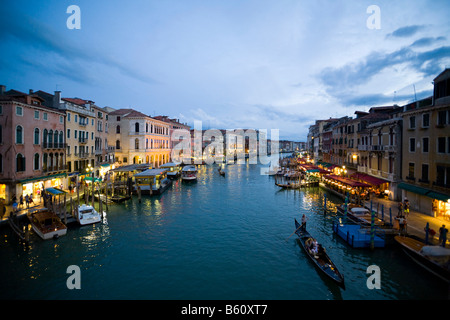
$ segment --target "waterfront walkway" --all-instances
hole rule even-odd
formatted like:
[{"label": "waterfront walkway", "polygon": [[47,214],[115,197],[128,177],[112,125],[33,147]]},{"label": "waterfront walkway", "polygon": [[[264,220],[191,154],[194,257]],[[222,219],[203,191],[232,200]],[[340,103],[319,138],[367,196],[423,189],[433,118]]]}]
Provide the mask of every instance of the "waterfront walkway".
[{"label": "waterfront walkway", "polygon": [[[434,230],[436,233],[433,239],[429,236],[430,243],[432,240],[434,244],[438,244],[439,236],[439,230],[444,224],[448,230],[450,227],[450,221],[445,219],[441,217],[433,217],[429,215],[415,211],[410,209],[409,215],[406,217],[407,223],[407,233],[413,235],[417,236],[423,239],[425,238],[425,228],[427,223],[429,224],[429,228]],[[378,198],[372,198],[372,209],[376,211],[378,207],[379,215],[381,215],[381,207],[383,204],[384,210],[384,214],[385,218],[389,219],[389,208],[391,208],[392,216],[393,220],[397,216],[398,210],[398,202],[390,200]],[[447,236],[447,240],[446,247],[449,248],[450,247],[449,240],[449,236]],[[370,208],[370,201],[366,201],[365,204],[366,207]]]}]

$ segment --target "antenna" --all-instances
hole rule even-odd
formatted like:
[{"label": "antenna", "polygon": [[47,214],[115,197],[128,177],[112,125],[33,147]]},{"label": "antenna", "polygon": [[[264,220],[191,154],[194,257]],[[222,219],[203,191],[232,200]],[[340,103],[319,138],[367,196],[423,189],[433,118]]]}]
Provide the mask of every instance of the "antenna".
[{"label": "antenna", "polygon": [[415,86],[413,83],[414,91],[415,101],[417,101],[416,92]]}]

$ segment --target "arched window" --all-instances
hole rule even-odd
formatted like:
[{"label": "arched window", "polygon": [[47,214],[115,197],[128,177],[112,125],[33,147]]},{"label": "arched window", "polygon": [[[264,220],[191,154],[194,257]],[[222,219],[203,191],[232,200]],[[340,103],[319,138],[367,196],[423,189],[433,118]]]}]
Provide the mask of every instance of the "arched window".
[{"label": "arched window", "polygon": [[48,167],[48,155],[49,154],[45,153],[43,155],[43,171],[46,172]]},{"label": "arched window", "polygon": [[59,140],[60,146],[61,148],[64,141],[63,135],[63,131],[60,131],[59,136]]},{"label": "arched window", "polygon": [[116,149],[120,149],[120,140],[116,140]]},{"label": "arched window", "polygon": [[116,133],[120,133],[120,125],[117,125],[116,128]]},{"label": "arched window", "polygon": [[23,144],[24,139],[23,138],[23,127],[19,125],[16,128],[16,144]]},{"label": "arched window", "polygon": [[56,147],[58,142],[58,137],[59,133],[57,129],[54,133],[53,140],[55,148]]},{"label": "arched window", "polygon": [[53,130],[51,130],[53,129],[49,130],[48,137],[48,147],[51,148],[53,147]]},{"label": "arched window", "polygon": [[40,166],[40,155],[37,153],[35,153],[34,158],[34,168],[32,169],[36,170],[39,170]]},{"label": "arched window", "polygon": [[139,132],[139,124],[137,121],[135,124],[135,132]]},{"label": "arched window", "polygon": [[48,130],[46,129],[44,129],[43,136],[44,147],[46,147],[48,142]]},{"label": "arched window", "polygon": [[40,141],[39,137],[40,135],[40,130],[37,128],[35,128],[34,133],[34,143],[35,145],[39,145]]},{"label": "arched window", "polygon": [[21,172],[25,171],[25,158],[22,154],[18,153],[16,157],[16,172]]},{"label": "arched window", "polygon": [[139,149],[139,139],[136,138],[135,141],[135,149]]}]

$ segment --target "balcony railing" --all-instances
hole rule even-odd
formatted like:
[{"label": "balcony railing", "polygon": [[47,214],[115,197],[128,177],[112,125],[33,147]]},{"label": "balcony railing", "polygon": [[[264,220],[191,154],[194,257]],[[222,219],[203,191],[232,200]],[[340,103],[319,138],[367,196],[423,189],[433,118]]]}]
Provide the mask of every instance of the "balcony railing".
[{"label": "balcony railing", "polygon": [[68,146],[67,145],[66,143],[50,142],[43,142],[42,147],[45,149],[64,149]]}]

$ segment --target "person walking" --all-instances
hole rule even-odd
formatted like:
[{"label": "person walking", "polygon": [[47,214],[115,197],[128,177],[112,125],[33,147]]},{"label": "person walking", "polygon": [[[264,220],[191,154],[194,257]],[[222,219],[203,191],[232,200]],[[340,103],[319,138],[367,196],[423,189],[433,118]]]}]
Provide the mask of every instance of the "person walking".
[{"label": "person walking", "polygon": [[408,217],[409,215],[409,206],[410,208],[409,200],[406,198],[405,197],[404,206],[403,204],[404,209],[404,213],[405,217]]},{"label": "person walking", "polygon": [[442,225],[442,226],[439,230],[439,244],[443,246],[441,247],[445,247],[446,243],[447,236],[448,232],[448,229],[444,226],[446,225]]},{"label": "person walking", "polygon": [[401,216],[403,212],[403,204],[404,203],[400,202],[398,204],[398,212],[397,216]]}]

